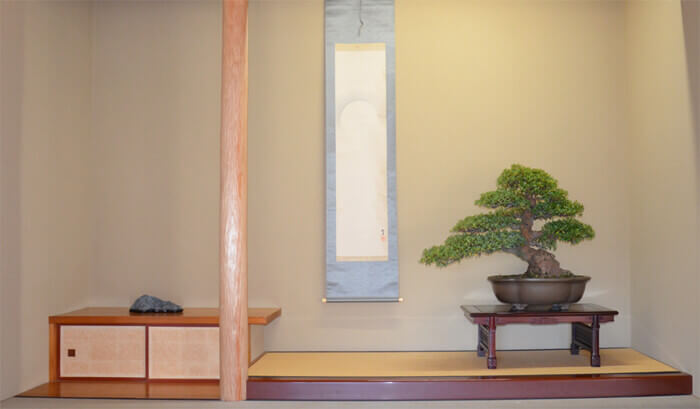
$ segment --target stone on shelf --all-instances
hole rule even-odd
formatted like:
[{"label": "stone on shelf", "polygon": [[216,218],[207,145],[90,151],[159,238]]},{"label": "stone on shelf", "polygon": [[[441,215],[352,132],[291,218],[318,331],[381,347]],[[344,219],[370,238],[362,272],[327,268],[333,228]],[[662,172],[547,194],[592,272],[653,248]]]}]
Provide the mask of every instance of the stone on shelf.
[{"label": "stone on shelf", "polygon": [[182,307],[169,301],[165,301],[153,296],[147,295],[142,295],[131,306],[129,311],[135,313],[178,313],[183,311]]}]

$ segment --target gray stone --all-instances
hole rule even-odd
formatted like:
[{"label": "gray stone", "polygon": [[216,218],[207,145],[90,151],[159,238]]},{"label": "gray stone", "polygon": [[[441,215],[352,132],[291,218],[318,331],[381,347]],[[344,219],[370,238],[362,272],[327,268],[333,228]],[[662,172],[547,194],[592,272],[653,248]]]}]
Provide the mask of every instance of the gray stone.
[{"label": "gray stone", "polygon": [[182,307],[169,301],[165,301],[149,295],[142,295],[134,302],[130,308],[130,312],[139,313],[155,312],[160,313],[178,313],[183,311]]}]

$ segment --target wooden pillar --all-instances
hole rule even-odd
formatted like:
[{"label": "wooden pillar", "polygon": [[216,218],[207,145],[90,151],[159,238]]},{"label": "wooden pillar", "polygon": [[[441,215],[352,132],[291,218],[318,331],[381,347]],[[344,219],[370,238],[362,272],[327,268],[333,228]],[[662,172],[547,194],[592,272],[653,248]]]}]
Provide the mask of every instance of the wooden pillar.
[{"label": "wooden pillar", "polygon": [[223,0],[223,8],[221,125],[220,238],[220,398],[225,401],[245,400],[248,364],[247,269],[247,95],[248,91],[247,62],[247,0]]}]

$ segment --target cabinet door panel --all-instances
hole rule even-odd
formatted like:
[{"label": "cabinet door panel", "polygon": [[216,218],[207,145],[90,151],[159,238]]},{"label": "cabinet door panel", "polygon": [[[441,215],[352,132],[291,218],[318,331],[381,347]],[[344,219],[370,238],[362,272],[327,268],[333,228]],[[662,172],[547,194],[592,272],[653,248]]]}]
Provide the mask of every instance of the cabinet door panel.
[{"label": "cabinet door panel", "polygon": [[151,326],[149,330],[149,378],[154,379],[219,379],[219,327],[165,327]]},{"label": "cabinet door panel", "polygon": [[145,326],[80,326],[62,325],[60,332],[60,377],[118,377],[141,378],[145,377],[146,363]]}]

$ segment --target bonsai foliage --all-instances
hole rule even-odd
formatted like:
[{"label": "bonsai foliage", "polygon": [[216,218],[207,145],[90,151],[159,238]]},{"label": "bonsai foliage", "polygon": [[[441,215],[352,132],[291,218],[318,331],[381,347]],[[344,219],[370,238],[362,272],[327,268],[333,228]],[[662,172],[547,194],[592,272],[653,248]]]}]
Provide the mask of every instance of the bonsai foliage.
[{"label": "bonsai foliage", "polygon": [[[549,250],[555,250],[558,242],[576,244],[594,237],[594,229],[589,225],[581,222],[576,218],[582,215],[584,207],[580,202],[568,200],[568,191],[558,188],[558,182],[543,170],[530,168],[515,164],[503,171],[497,181],[497,190],[485,193],[474,203],[494,211],[464,218],[452,228],[452,235],[447,238],[444,244],[425,249],[420,261],[425,264],[443,267],[469,257],[501,251],[513,254],[528,263],[528,268],[523,277],[553,277],[572,276],[570,272],[561,268],[559,263]],[[536,220],[546,221],[538,231],[533,228]]]}]

